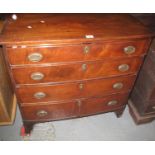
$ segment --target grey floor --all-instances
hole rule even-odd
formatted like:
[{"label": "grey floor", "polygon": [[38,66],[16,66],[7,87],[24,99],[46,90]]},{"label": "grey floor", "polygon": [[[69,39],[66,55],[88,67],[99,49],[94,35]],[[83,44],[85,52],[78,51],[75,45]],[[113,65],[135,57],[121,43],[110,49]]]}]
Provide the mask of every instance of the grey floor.
[{"label": "grey floor", "polygon": [[[73,119],[60,121],[51,122],[51,123],[55,130],[54,131],[54,136],[53,140],[106,140],[155,140],[155,121],[147,124],[136,126],[129,114],[128,109],[127,107],[122,117],[118,119],[115,117],[114,113],[109,113],[98,115],[81,118],[77,119]],[[0,127],[0,140],[10,140],[14,141],[17,140],[23,140],[20,136],[20,128],[22,125],[21,117],[18,108],[17,110],[17,114],[15,122],[13,126],[6,126]]]}]

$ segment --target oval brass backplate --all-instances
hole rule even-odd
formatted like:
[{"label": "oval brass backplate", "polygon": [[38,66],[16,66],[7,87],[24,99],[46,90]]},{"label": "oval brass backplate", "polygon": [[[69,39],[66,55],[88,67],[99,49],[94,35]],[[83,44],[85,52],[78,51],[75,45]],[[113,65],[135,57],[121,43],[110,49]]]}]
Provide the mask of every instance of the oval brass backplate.
[{"label": "oval brass backplate", "polygon": [[38,61],[42,60],[43,57],[42,54],[38,53],[32,53],[28,55],[28,60],[32,62],[40,62]]},{"label": "oval brass backplate", "polygon": [[45,97],[47,95],[43,92],[38,92],[34,94],[34,97],[37,99],[41,99]]},{"label": "oval brass backplate", "polygon": [[36,80],[40,80],[44,78],[44,74],[39,72],[36,72],[31,74],[31,79]]},{"label": "oval brass backplate", "polygon": [[123,87],[123,83],[119,82],[114,84],[113,83],[113,88],[116,89],[122,89]]},{"label": "oval brass backplate", "polygon": [[46,116],[47,114],[48,116],[48,112],[44,110],[41,110],[37,112],[37,116],[42,117]]},{"label": "oval brass backplate", "polygon": [[128,64],[122,64],[118,66],[118,70],[122,72],[128,71],[130,67],[129,66]]},{"label": "oval brass backplate", "polygon": [[137,49],[133,46],[128,46],[124,48],[124,52],[127,54],[131,54],[135,52],[136,50]]},{"label": "oval brass backplate", "polygon": [[107,104],[108,106],[112,106],[118,104],[118,101],[116,100],[111,100],[113,101],[109,101]]}]

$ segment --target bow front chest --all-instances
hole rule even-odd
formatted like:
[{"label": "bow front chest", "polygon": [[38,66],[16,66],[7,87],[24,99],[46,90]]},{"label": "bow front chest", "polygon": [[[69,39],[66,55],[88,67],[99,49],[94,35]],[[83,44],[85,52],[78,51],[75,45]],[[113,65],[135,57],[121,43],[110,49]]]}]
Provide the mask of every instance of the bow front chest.
[{"label": "bow front chest", "polygon": [[14,15],[9,15],[6,20],[5,26],[0,40],[3,45],[3,51],[18,101],[27,134],[32,129],[32,125],[37,122],[41,122],[86,116],[106,112],[114,112],[120,117],[127,103],[128,97],[136,79],[137,74],[142,64],[151,40],[151,33],[139,21],[127,14],[18,14]]}]

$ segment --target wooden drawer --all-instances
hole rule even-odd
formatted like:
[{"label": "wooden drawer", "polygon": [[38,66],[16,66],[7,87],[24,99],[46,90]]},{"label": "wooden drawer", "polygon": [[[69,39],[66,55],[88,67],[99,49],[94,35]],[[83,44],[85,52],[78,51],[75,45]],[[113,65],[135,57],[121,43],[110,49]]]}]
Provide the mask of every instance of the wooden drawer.
[{"label": "wooden drawer", "polygon": [[82,101],[82,105],[80,110],[80,114],[83,116],[85,115],[89,115],[99,113],[106,112],[110,111],[115,110],[127,104],[128,94],[129,93],[122,93],[118,94],[114,94],[109,96],[97,98],[92,98],[86,99]]},{"label": "wooden drawer", "polygon": [[36,105],[30,105],[22,106],[21,109],[24,120],[38,120],[36,121],[43,120],[53,120],[62,119],[87,115],[100,113],[102,112],[106,112],[118,109],[125,105],[126,105],[127,101],[128,93],[124,93],[120,94],[116,94],[104,97],[97,98],[81,99],[83,100],[78,99],[74,101],[56,102],[52,102],[46,103],[43,105],[39,104],[41,105],[34,104]]},{"label": "wooden drawer", "polygon": [[[130,74],[136,73],[140,66],[143,58],[139,57],[135,57],[137,58],[124,59],[112,60],[102,61],[86,62],[82,63],[68,64],[52,66],[43,66],[29,67],[13,68],[12,70],[16,84],[31,84],[40,83],[57,82],[70,81],[87,79],[94,78],[105,77],[109,77],[121,75]],[[128,70],[124,71],[120,71],[120,67],[122,70],[123,66]],[[40,78],[34,80],[35,77],[36,79],[36,76]]]},{"label": "wooden drawer", "polygon": [[27,106],[21,107],[21,109],[22,115],[24,120],[53,120],[69,118],[76,117],[78,116],[78,106],[77,101],[73,101],[69,102],[65,102],[67,103],[61,102],[53,104],[39,105],[31,106]]},{"label": "wooden drawer", "polygon": [[[114,57],[114,58],[135,56],[144,55],[146,51],[146,45],[148,44],[148,40],[136,40],[136,41],[116,42],[99,44],[99,43],[75,45],[69,45],[59,46],[53,47],[55,46],[49,47],[43,46],[35,47],[31,47],[19,48],[21,47],[15,48],[8,48],[6,49],[8,56],[10,64],[13,65],[33,64],[61,62],[78,61],[97,60]],[[133,46],[136,50],[132,53],[128,54],[125,52],[125,48],[129,46]],[[25,46],[20,46],[23,47]]]},{"label": "wooden drawer", "polygon": [[[72,99],[83,98],[99,96],[104,96],[110,93],[124,92],[124,91],[128,92],[132,87],[134,83],[135,78],[135,74],[131,76],[126,76],[113,78],[105,79],[88,80],[79,82],[71,83],[59,84],[51,85],[47,85],[23,86],[19,86],[19,88],[17,88],[17,92],[18,98],[20,103],[29,103],[44,102],[62,100],[68,100]],[[39,94],[38,96],[38,93],[42,93],[41,95]],[[37,97],[40,96],[42,97]]]}]

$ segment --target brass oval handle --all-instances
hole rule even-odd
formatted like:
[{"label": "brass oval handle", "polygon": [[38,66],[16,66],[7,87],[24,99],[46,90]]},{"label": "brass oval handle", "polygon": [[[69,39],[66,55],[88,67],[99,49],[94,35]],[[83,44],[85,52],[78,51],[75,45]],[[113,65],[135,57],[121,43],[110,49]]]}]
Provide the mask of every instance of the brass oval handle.
[{"label": "brass oval handle", "polygon": [[128,71],[130,67],[129,66],[128,64],[122,64],[118,66],[118,70],[122,72]]},{"label": "brass oval handle", "polygon": [[49,115],[48,114],[48,112],[44,110],[41,110],[37,112],[37,116],[42,117]]},{"label": "brass oval handle", "polygon": [[84,87],[84,84],[82,83],[79,84],[79,88],[81,91]]},{"label": "brass oval handle", "polygon": [[123,83],[119,82],[114,84],[113,83],[113,88],[116,89],[122,89],[123,87]]},{"label": "brass oval handle", "polygon": [[83,50],[84,50],[84,54],[85,54],[89,53],[90,49],[90,47],[89,46],[85,46]]},{"label": "brass oval handle", "polygon": [[39,72],[36,72],[31,74],[31,79],[36,80],[40,80],[44,78],[44,74]]},{"label": "brass oval handle", "polygon": [[136,50],[137,49],[133,46],[128,46],[124,48],[124,53],[127,54],[131,54],[135,52]]},{"label": "brass oval handle", "polygon": [[85,71],[87,70],[87,64],[82,64],[82,70]]},{"label": "brass oval handle", "polygon": [[118,104],[118,101],[116,100],[112,100],[107,103],[108,106],[112,106]]},{"label": "brass oval handle", "polygon": [[38,92],[34,94],[34,97],[37,99],[41,99],[47,96],[46,95],[44,92]]},{"label": "brass oval handle", "polygon": [[33,53],[28,55],[28,60],[32,62],[40,62],[38,61],[42,60],[43,57],[42,54],[38,53]]}]

